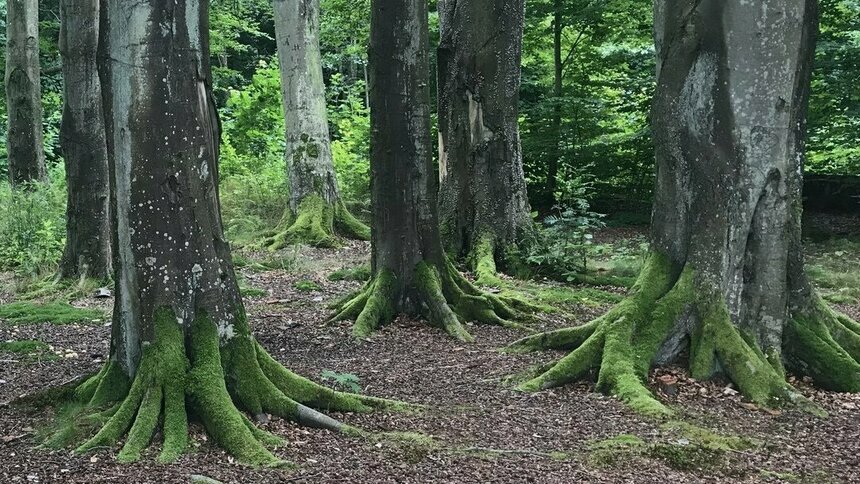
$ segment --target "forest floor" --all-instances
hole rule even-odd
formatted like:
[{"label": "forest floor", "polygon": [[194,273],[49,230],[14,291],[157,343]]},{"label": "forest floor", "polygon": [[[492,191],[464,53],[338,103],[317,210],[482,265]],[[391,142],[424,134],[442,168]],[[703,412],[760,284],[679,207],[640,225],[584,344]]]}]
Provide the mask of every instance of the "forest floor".
[{"label": "forest floor", "polygon": [[[138,464],[117,464],[114,449],[86,455],[38,448],[39,431],[52,416],[51,410],[32,412],[13,406],[0,406],[0,482],[62,483],[188,483],[191,475],[204,475],[225,482],[248,483],[304,482],[311,483],[411,483],[734,482],[860,482],[860,395],[824,392],[796,380],[798,388],[830,414],[824,419],[793,410],[767,411],[745,402],[726,382],[694,382],[681,367],[660,368],[652,372],[651,385],[659,397],[678,412],[674,421],[660,422],[636,415],[616,400],[594,392],[592,383],[583,382],[532,395],[515,391],[507,377],[555,360],[562,354],[540,353],[510,356],[496,350],[524,335],[512,329],[469,325],[477,343],[463,345],[417,320],[402,317],[359,344],[351,340],[349,324],[324,325],[331,300],[361,287],[362,282],[329,280],[334,271],[366,264],[370,247],[365,243],[351,243],[338,250],[289,249],[276,259],[248,256],[240,260],[248,312],[257,338],[284,366],[313,379],[347,387],[356,379],[361,393],[426,405],[431,409],[416,413],[337,414],[337,418],[366,430],[381,432],[377,438],[363,439],[303,428],[275,418],[264,427],[289,441],[277,454],[295,465],[282,469],[253,469],[238,464],[208,441],[201,426],[192,426],[192,450],[173,465],[154,464],[158,443]],[[0,402],[98,370],[108,354],[109,322],[96,318],[80,324],[16,324],[0,321],[0,342],[6,342],[6,352],[0,346]],[[546,281],[529,285],[531,291],[568,291],[565,316],[546,315],[541,330],[581,323],[606,310],[624,289],[564,286]],[[860,264],[860,254],[851,240],[844,237],[811,244],[812,263],[826,272],[831,265]],[[852,277],[848,272],[831,287],[839,309],[860,318],[860,287],[840,287]],[[599,242],[624,246],[624,239],[640,240],[642,229],[607,229],[596,238]],[[73,306],[109,310],[111,299],[74,298]],[[38,341],[29,351],[12,351],[11,341]],[[860,223],[838,219],[823,223],[856,229]],[[670,374],[678,384],[662,385],[660,377]],[[0,294],[0,303],[11,303],[10,294]]]}]

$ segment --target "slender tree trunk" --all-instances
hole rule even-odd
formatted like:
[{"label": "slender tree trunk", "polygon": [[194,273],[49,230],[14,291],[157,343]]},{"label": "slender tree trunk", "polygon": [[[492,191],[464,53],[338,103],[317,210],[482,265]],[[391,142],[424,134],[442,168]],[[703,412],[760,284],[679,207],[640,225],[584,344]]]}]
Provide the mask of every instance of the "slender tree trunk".
[{"label": "slender tree trunk", "polygon": [[44,180],[46,176],[42,126],[42,111],[40,90],[39,39],[38,21],[39,11],[38,0],[8,0],[6,25],[7,31],[5,84],[8,116],[8,139],[9,179],[13,187],[31,182]]},{"label": "slender tree trunk", "polygon": [[428,32],[427,3],[422,0],[373,0],[371,7],[370,77],[371,137],[371,192],[373,208],[372,263],[373,279],[357,297],[343,304],[334,320],[356,318],[353,334],[360,338],[366,337],[381,324],[391,321],[396,313],[421,315],[459,340],[472,340],[460,321],[472,319],[492,324],[509,324],[503,319],[514,315],[499,298],[481,293],[456,271],[446,257],[442,247],[439,229],[437,201],[438,179],[433,173],[430,115]]},{"label": "slender tree trunk", "polygon": [[547,166],[546,192],[545,196],[550,208],[556,203],[556,194],[558,181],[559,163],[562,154],[561,145],[561,128],[562,114],[561,99],[563,92],[563,70],[562,47],[562,35],[564,27],[563,18],[563,0],[554,0],[553,29],[553,65],[554,69],[553,86],[553,112],[551,122],[552,144]]},{"label": "slender tree trunk", "polygon": [[286,162],[290,188],[290,207],[282,225],[264,244],[271,249],[278,249],[289,243],[302,242],[318,246],[335,246],[334,233],[365,240],[369,238],[369,229],[351,215],[340,199],[332,156],[319,43],[319,0],[273,0],[284,107],[286,131]]},{"label": "slender tree trunk", "polygon": [[438,49],[440,210],[443,241],[450,252],[467,256],[482,285],[499,285],[496,271],[497,261],[504,267],[506,254],[532,226],[523,168],[518,123],[518,111],[524,4],[523,0],[506,0],[501,2],[444,0],[439,2],[441,41]]},{"label": "slender tree trunk", "polygon": [[62,0],[61,8],[60,52],[63,60],[64,108],[60,139],[66,166],[67,188],[67,234],[65,251],[60,266],[60,276],[66,278],[78,277],[104,279],[110,275],[111,269],[108,166],[101,87],[96,60],[99,41],[99,23],[100,11],[99,0]]},{"label": "slender tree trunk", "polygon": [[161,420],[164,443],[160,460],[173,461],[186,449],[188,411],[203,423],[212,439],[243,462],[267,466],[279,462],[263,444],[276,444],[279,439],[256,428],[240,409],[261,420],[267,413],[289,418],[304,424],[338,431],[344,425],[305,406],[309,405],[337,410],[364,411],[385,401],[334,392],[291,373],[274,360],[253,338],[246,318],[219,212],[218,183],[219,124],[211,92],[208,37],[208,2],[200,0],[166,0],[130,1],[102,0],[106,49],[100,57],[112,178],[113,229],[115,238],[116,292],[109,363],[76,390],[76,397],[87,404],[78,419],[104,423],[97,434],[78,448],[79,452],[111,445],[125,438],[119,461],[137,461]]},{"label": "slender tree trunk", "polygon": [[600,365],[599,386],[645,412],[664,413],[668,410],[643,387],[649,364],[671,362],[688,350],[690,371],[699,380],[721,373],[731,378],[748,399],[766,406],[804,401],[785,381],[784,366],[812,378],[824,388],[860,392],[860,325],[826,306],[815,294],[805,275],[800,238],[801,178],[811,66],[817,29],[817,5],[814,0],[735,3],[716,0],[656,0],[654,9],[658,83],[653,108],[657,169],[651,255],[630,297],[601,319],[578,328],[564,330],[519,342],[518,348],[565,347],[577,348],[559,364],[523,386],[530,390],[556,385],[577,377],[580,369]]}]

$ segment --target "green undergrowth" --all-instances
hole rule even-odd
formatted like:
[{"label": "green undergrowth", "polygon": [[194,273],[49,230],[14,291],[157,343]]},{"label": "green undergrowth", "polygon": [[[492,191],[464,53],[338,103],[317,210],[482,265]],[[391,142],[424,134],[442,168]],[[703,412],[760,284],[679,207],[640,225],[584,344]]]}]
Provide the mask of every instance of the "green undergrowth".
[{"label": "green undergrowth", "polygon": [[728,468],[730,456],[737,455],[761,447],[763,443],[755,439],[744,436],[719,433],[688,422],[673,420],[662,425],[658,437],[649,443],[637,435],[623,434],[603,440],[590,442],[588,446],[587,463],[592,466],[606,468],[621,466],[632,461],[657,460],[676,470],[683,471],[695,471]]},{"label": "green undergrowth", "polygon": [[357,266],[339,269],[333,272],[328,276],[328,280],[333,281],[352,281],[365,282],[370,280],[372,274],[369,264],[365,264]]},{"label": "green undergrowth", "polygon": [[249,270],[253,272],[266,272],[276,270],[280,270],[289,272],[295,270],[298,266],[298,258],[299,252],[297,248],[292,248],[273,254],[266,254],[261,257],[245,252],[233,252],[233,262],[236,267]]},{"label": "green undergrowth", "polygon": [[71,300],[91,296],[98,288],[114,286],[110,281],[87,278],[81,279],[59,279],[54,275],[33,278],[26,277],[16,279],[13,286],[9,288],[18,300],[32,300],[46,298],[56,300]]},{"label": "green undergrowth", "polygon": [[0,353],[12,353],[20,356],[27,361],[35,360],[40,361],[51,361],[59,359],[59,356],[53,352],[47,343],[37,340],[19,340],[17,341],[10,341],[0,342]]},{"label": "green undergrowth", "polygon": [[834,239],[819,243],[808,244],[807,250],[808,256],[807,271],[823,298],[831,303],[852,304],[860,303],[860,239]]},{"label": "green undergrowth", "polygon": [[62,325],[78,323],[87,324],[101,321],[105,319],[105,313],[99,309],[88,309],[76,308],[65,302],[51,302],[42,304],[30,302],[16,302],[8,304],[0,305],[0,319],[12,325],[21,325],[47,323],[58,325]]},{"label": "green undergrowth", "polygon": [[584,305],[594,307],[615,304],[624,299],[622,295],[591,287],[571,287],[567,286],[539,284],[531,281],[516,281],[505,284],[501,295],[524,298],[530,302],[539,304],[544,312],[555,312],[555,307],[576,306]]}]

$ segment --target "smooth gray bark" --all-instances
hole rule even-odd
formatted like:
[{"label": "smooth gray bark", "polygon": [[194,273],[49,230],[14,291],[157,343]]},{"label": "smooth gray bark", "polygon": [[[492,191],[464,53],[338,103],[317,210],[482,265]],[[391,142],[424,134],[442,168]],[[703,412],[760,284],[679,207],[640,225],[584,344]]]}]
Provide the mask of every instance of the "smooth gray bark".
[{"label": "smooth gray bark", "polygon": [[286,138],[286,162],[290,187],[290,207],[295,215],[300,205],[308,196],[318,195],[330,205],[335,204],[339,199],[336,177],[332,158],[319,41],[319,0],[274,0],[275,23],[285,116]]},{"label": "smooth gray bark", "polygon": [[444,0],[439,2],[441,39],[438,51],[439,67],[439,129],[440,213],[443,241],[449,252],[470,257],[478,244],[486,244],[498,261],[503,262],[505,250],[514,245],[532,225],[523,167],[518,122],[518,112],[524,7],[523,0],[488,1],[484,0]]},{"label": "smooth gray bark", "polygon": [[65,250],[60,265],[60,277],[107,278],[111,272],[108,158],[105,132],[101,82],[98,75],[97,60],[100,27],[99,23],[100,11],[99,0],[61,0],[60,51],[63,63],[64,105],[60,139],[66,168],[67,188],[67,234]]},{"label": "smooth gray bark", "polygon": [[13,187],[31,182],[44,180],[46,176],[42,126],[43,126],[40,87],[39,43],[39,7],[38,0],[9,0],[7,4],[7,17],[6,21],[7,35],[5,85],[8,116],[8,139],[9,178]]},{"label": "smooth gray bark", "polygon": [[[733,323],[753,338],[767,355],[780,355],[792,292],[807,284],[803,273],[800,238],[801,177],[810,71],[817,29],[817,8],[815,0],[768,0],[740,3],[717,0],[658,0],[654,2],[658,84],[653,107],[654,133],[657,158],[657,175],[652,232],[653,248],[667,255],[678,270],[686,265],[694,267],[701,280],[724,299]],[[665,360],[675,355],[663,354]]]}]

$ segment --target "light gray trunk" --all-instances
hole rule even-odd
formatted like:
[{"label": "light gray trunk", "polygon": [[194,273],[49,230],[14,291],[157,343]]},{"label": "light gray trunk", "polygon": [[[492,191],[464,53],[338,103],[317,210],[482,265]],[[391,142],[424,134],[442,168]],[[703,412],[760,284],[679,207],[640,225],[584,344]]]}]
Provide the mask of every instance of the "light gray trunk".
[{"label": "light gray trunk", "polygon": [[223,343],[236,335],[235,326],[245,318],[227,243],[223,234],[218,198],[219,123],[211,94],[208,37],[208,8],[205,0],[135,1],[102,0],[107,47],[99,61],[105,95],[106,120],[111,172],[112,211],[114,216],[116,295],[112,332],[112,356],[130,376],[136,373],[143,343],[153,341],[155,312],[168,307],[177,317],[177,323],[186,331],[195,317],[204,315],[217,325]]},{"label": "light gray trunk", "polygon": [[695,269],[703,284],[713,287],[725,300],[734,323],[753,338],[767,354],[779,354],[783,330],[789,314],[790,290],[806,284],[800,252],[800,193],[810,69],[817,26],[817,6],[813,0],[769,0],[736,3],[719,0],[656,0],[654,4],[658,84],[653,107],[654,132],[657,158],[657,181],[652,229],[653,247],[668,255],[678,270],[687,263]]},{"label": "light gray trunk", "polygon": [[101,82],[98,75],[97,58],[100,28],[99,24],[100,12],[99,0],[61,0],[61,13],[60,51],[63,63],[64,107],[60,139],[66,168],[67,188],[67,234],[65,251],[60,266],[60,275],[67,278],[80,277],[107,278],[111,271],[108,159],[104,121]]},{"label": "light gray trunk", "polygon": [[42,111],[40,91],[39,40],[39,7],[38,0],[9,0],[7,4],[7,17],[6,21],[7,35],[5,83],[8,118],[8,140],[9,178],[13,187],[30,182],[44,180],[46,176],[42,126]]},{"label": "light gray trunk", "polygon": [[333,205],[339,197],[331,150],[329,129],[327,119],[325,90],[319,43],[319,0],[274,0],[275,24],[285,117],[286,137],[286,162],[290,188],[290,207],[294,215],[303,200],[310,195],[320,195],[329,205]]},{"label": "light gray trunk", "polygon": [[440,0],[439,5],[441,39],[438,51],[439,67],[439,132],[440,212],[443,240],[448,250],[467,256],[482,238],[488,238],[498,251],[515,243],[532,225],[524,175],[518,123],[518,112],[524,7],[523,0],[488,1],[484,0]]}]

